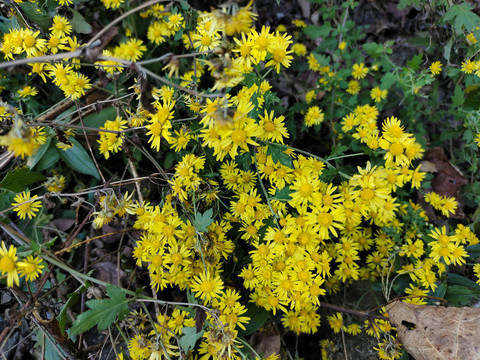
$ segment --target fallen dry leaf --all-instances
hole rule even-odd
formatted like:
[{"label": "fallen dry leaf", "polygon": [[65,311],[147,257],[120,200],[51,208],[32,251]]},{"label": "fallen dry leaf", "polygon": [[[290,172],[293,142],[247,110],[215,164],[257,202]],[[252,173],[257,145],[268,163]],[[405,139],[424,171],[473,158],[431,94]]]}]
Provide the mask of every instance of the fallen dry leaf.
[{"label": "fallen dry leaf", "polygon": [[393,326],[397,327],[398,338],[408,353],[418,360],[480,360],[480,345],[478,341],[480,334],[480,308],[470,308],[466,307],[458,308],[451,307],[447,308],[438,306],[423,306],[406,303],[399,301],[395,301],[386,306],[388,315]]},{"label": "fallen dry leaf", "polygon": [[[421,171],[433,173],[434,176],[431,182],[431,187],[428,191],[433,191],[437,194],[450,197],[454,197],[457,201],[459,205],[454,215],[449,216],[453,218],[464,218],[465,215],[462,209],[462,203],[460,195],[460,187],[468,183],[466,179],[461,173],[460,170],[453,165],[449,160],[441,147],[437,147],[427,150],[422,163]],[[423,208],[431,221],[437,220],[432,207],[424,201],[423,195],[419,199],[419,203]]]}]

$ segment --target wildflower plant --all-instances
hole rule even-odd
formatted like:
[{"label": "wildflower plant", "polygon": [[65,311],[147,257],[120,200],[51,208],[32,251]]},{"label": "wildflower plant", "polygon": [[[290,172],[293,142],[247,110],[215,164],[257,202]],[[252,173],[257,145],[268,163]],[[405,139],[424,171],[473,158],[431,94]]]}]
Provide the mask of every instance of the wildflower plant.
[{"label": "wildflower plant", "polygon": [[[246,358],[278,358],[280,354],[258,354],[247,340],[251,334],[275,327],[298,336],[317,333],[321,326],[330,326],[332,333],[358,337],[362,332],[372,337],[372,347],[382,359],[398,359],[402,353],[385,311],[364,320],[364,313],[337,303],[340,294],[353,294],[357,286],[364,286],[379,299],[372,309],[397,296],[420,306],[431,302],[430,297],[446,299],[456,305],[466,305],[480,294],[477,225],[480,186],[476,180],[480,127],[476,90],[480,73],[476,38],[480,18],[463,5],[475,23],[463,22],[456,4],[435,4],[449,35],[439,34],[425,57],[420,53],[400,64],[394,56],[394,41],[371,42],[350,17],[358,3],[312,1],[312,9],[322,18],[323,26],[297,19],[285,24],[264,25],[253,1],[230,2],[203,12],[183,1],[68,1],[16,2],[1,25],[0,116],[3,178],[0,182],[1,225],[0,271],[6,285],[16,291],[28,311],[43,294],[66,291],[57,320],[65,343],[85,339],[90,329],[107,330],[116,358],[152,359],[194,356],[201,359]],[[462,148],[441,162],[425,161],[429,147]],[[324,359],[339,349],[334,337],[319,342]],[[304,76],[310,80],[301,86],[290,79]],[[13,75],[15,66],[24,66],[24,74]],[[68,346],[57,349],[64,356],[70,356]]]}]

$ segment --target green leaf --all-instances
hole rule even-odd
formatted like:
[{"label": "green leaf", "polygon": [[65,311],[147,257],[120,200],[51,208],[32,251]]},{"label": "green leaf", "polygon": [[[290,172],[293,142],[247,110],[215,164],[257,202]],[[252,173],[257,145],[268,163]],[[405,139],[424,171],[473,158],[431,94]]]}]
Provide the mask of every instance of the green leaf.
[{"label": "green leaf", "polygon": [[382,55],[384,50],[384,49],[383,45],[373,42],[369,42],[371,43],[367,43],[363,44],[363,48],[367,53],[367,54],[373,58],[376,58]]},{"label": "green leaf", "polygon": [[325,24],[321,26],[319,26],[309,25],[304,28],[303,29],[304,34],[314,39],[321,37],[325,37],[329,35],[329,34],[332,30],[331,25],[328,23]]},{"label": "green leaf", "polygon": [[274,200],[278,200],[282,202],[285,202],[291,200],[291,196],[290,195],[292,192],[288,186],[285,186],[284,188],[280,190],[276,189],[276,192],[274,196],[269,199]]},{"label": "green leaf", "polygon": [[[436,298],[440,298],[443,299],[448,289],[448,286],[446,282],[440,282],[437,287],[433,293],[432,296]],[[432,305],[434,305],[437,301],[437,300],[429,298],[427,300],[427,304]]]},{"label": "green leaf", "polygon": [[47,169],[55,165],[60,158],[60,150],[57,149],[55,145],[51,141],[50,145],[44,155],[39,160],[35,165],[35,169],[40,171],[43,170]]},{"label": "green leaf", "polygon": [[50,26],[50,17],[45,14],[44,12],[38,11],[38,8],[36,3],[26,2],[25,2],[18,4],[18,5],[22,11],[23,15],[24,15],[31,20],[38,24],[42,29],[46,31]]},{"label": "green leaf", "polygon": [[269,312],[262,308],[258,307],[252,303],[248,303],[245,307],[246,307],[247,311],[244,315],[250,318],[250,320],[245,326],[245,330],[239,330],[238,335],[244,337],[249,335],[257,331],[264,325],[267,320],[269,316]]},{"label": "green leaf", "polygon": [[480,257],[480,244],[475,244],[477,245],[472,245],[465,248],[465,249],[469,254],[472,259],[476,259]]},{"label": "green leaf", "polygon": [[451,273],[449,273],[447,278],[447,282],[449,286],[452,285],[458,285],[466,287],[480,291],[480,285],[478,284],[474,281],[463,276],[457,274]]},{"label": "green leaf", "polygon": [[84,18],[78,11],[72,9],[73,17],[70,22],[74,30],[77,32],[85,34],[89,34],[92,30],[92,28],[90,24],[86,22]]},{"label": "green leaf", "polygon": [[198,213],[197,212],[195,218],[194,223],[194,227],[200,232],[206,232],[209,230],[207,229],[213,222],[213,217],[212,219],[213,214],[213,210],[214,209],[210,208],[202,214]]},{"label": "green leaf", "polygon": [[414,70],[418,70],[423,61],[423,55],[421,54],[420,54],[413,56],[413,58],[412,59],[407,61],[407,66]]},{"label": "green leaf", "polygon": [[448,301],[448,306],[464,306],[469,304],[480,296],[480,290],[474,290],[470,288],[464,286],[454,285],[449,286],[445,295],[444,299]]},{"label": "green leaf", "polygon": [[17,193],[22,191],[29,185],[39,181],[46,179],[42,174],[35,172],[30,172],[27,168],[23,168],[13,171],[9,172],[0,183],[0,188],[11,191]]},{"label": "green leaf", "polygon": [[397,80],[396,76],[394,73],[390,72],[387,72],[381,79],[381,88],[384,89],[390,89],[390,88]]},{"label": "green leaf", "polygon": [[183,336],[180,338],[179,343],[184,353],[188,353],[190,350],[194,349],[196,342],[201,338],[204,333],[204,330],[201,331],[197,333],[195,327],[183,327],[182,330]]},{"label": "green leaf", "polygon": [[350,148],[347,146],[339,144],[335,144],[337,145],[332,146],[331,153],[329,157],[326,160],[332,159],[345,154],[345,150],[346,151]]},{"label": "green leaf", "polygon": [[321,66],[330,66],[330,58],[331,57],[327,56],[314,52],[312,52],[312,53],[317,61],[318,61]]},{"label": "green leaf", "polygon": [[27,161],[27,166],[31,169],[38,163],[47,151],[51,143],[51,137],[48,137],[45,143],[40,146],[34,155],[29,157]]},{"label": "green leaf", "polygon": [[269,144],[268,146],[267,155],[272,157],[272,159],[275,163],[279,162],[283,165],[291,168],[293,163],[291,158],[289,155],[285,154],[284,150],[287,148],[284,146]]},{"label": "green leaf", "polygon": [[84,123],[86,127],[99,128],[104,125],[107,120],[115,120],[117,113],[116,108],[112,106],[103,109],[98,113],[94,113],[85,117],[84,119]]},{"label": "green leaf", "polygon": [[79,142],[73,138],[69,138],[69,140],[74,146],[64,151],[60,151],[60,156],[72,169],[81,173],[94,176],[98,180],[100,180],[99,174],[92,160],[87,152]]},{"label": "green leaf", "polygon": [[68,299],[62,307],[60,313],[57,317],[57,321],[59,322],[59,327],[62,334],[64,334],[66,321],[67,319],[67,310],[73,306],[78,300],[80,297],[79,293],[76,291],[68,296]]},{"label": "green leaf", "polygon": [[464,93],[463,92],[462,88],[458,85],[455,86],[454,94],[452,97],[452,99],[453,105],[458,106],[462,105],[465,101]]},{"label": "green leaf", "polygon": [[129,313],[128,303],[130,300],[126,298],[123,289],[113,285],[107,285],[107,293],[110,299],[96,300],[90,300],[85,303],[90,310],[86,311],[79,315],[74,322],[69,335],[71,337],[84,332],[97,325],[98,331],[102,331],[109,327],[117,318],[122,319]]},{"label": "green leaf", "polygon": [[470,10],[475,6],[467,3],[463,3],[463,4],[451,6],[446,14],[445,13],[444,20],[446,22],[453,22],[455,31],[457,35],[463,34],[464,29],[468,32],[473,31],[476,27],[480,25],[480,17]]},{"label": "green leaf", "polygon": [[448,287],[444,299],[448,301],[449,305],[454,306],[462,306],[469,305],[473,300],[477,299],[480,295],[480,286],[474,281],[462,276],[457,274],[449,273],[447,277],[447,283]]},{"label": "green leaf", "polygon": [[235,157],[235,161],[239,166],[242,169],[246,171],[250,168],[250,166],[252,163],[252,156],[249,151]]}]

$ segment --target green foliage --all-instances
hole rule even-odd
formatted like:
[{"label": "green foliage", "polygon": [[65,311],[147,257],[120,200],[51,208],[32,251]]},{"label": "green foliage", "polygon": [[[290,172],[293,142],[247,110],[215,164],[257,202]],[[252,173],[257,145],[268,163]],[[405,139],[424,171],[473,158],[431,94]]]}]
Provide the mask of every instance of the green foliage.
[{"label": "green foliage", "polygon": [[186,353],[190,351],[195,348],[195,345],[199,339],[203,336],[204,332],[204,330],[197,332],[195,327],[185,327],[181,330],[183,334],[179,341],[182,350]]},{"label": "green foliage", "polygon": [[[271,16],[271,27],[261,29],[264,14],[237,31],[253,9],[228,1],[214,11],[200,13],[187,1],[162,3],[141,9],[133,2],[110,7],[109,2],[78,1],[59,9],[56,1],[21,2],[0,25],[3,54],[25,62],[16,74],[2,70],[1,143],[17,158],[3,163],[4,178],[0,183],[0,210],[1,218],[7,235],[12,235],[19,260],[14,269],[25,270],[26,256],[51,258],[58,284],[48,281],[44,287],[70,293],[79,277],[88,283],[64,298],[58,319],[61,331],[71,336],[105,330],[121,318],[118,327],[132,358],[154,357],[166,349],[193,357],[202,357],[206,348],[250,360],[249,352],[237,344],[256,332],[273,328],[301,335],[319,331],[319,304],[341,301],[361,307],[376,307],[396,297],[416,295],[408,300],[420,304],[435,304],[439,297],[454,306],[468,305],[480,297],[479,203],[480,87],[479,29],[480,19],[471,3],[451,5],[442,0],[425,7],[419,0],[400,0],[398,9],[415,8],[419,19],[428,17],[432,30],[399,35],[389,22],[391,7],[377,8],[379,28],[361,24],[366,4],[353,1],[310,0],[312,18],[281,24]],[[52,34],[51,17],[64,11],[72,32],[64,46],[83,44],[124,14],[129,14],[99,39],[108,57],[88,48],[87,56],[34,66],[27,50],[52,55],[57,50],[40,42],[37,49],[13,45],[27,35],[45,42]],[[78,301],[92,280],[92,262],[87,263],[89,275],[73,270],[79,267],[78,256],[87,252],[90,259],[109,254],[94,264],[98,272],[104,271],[114,254],[121,279],[139,287],[135,293],[107,284],[107,298],[86,301],[88,310],[79,314]],[[342,322],[325,307],[328,325],[348,338],[359,321],[344,314]],[[18,288],[27,295],[51,269],[41,265],[29,280],[23,273]],[[13,197],[27,188],[43,197],[32,209],[28,202],[13,205]],[[429,148],[443,148],[446,155],[439,161],[423,159]],[[131,313],[129,306],[139,297],[150,305]],[[14,272],[0,268],[9,287],[15,282]],[[68,67],[68,75],[54,74],[53,65]],[[465,269],[464,276],[453,273],[455,265]],[[358,300],[358,285],[369,289]],[[71,311],[77,318],[70,327],[67,316]],[[31,86],[40,91],[38,95],[27,94]],[[378,330],[389,327],[375,319]],[[195,310],[198,303],[212,311]],[[236,14],[243,14],[243,20],[231,21]],[[379,335],[394,340],[395,333]],[[61,143],[74,146],[61,151]],[[281,351],[292,351],[289,343]],[[322,355],[329,346],[321,344]]]},{"label": "green foliage", "polygon": [[22,191],[28,186],[37,182],[46,179],[41,173],[35,172],[30,172],[27,168],[22,168],[17,170],[10,172],[0,181],[0,188],[11,191],[17,193]]},{"label": "green foliage", "polygon": [[[83,146],[76,140],[72,138],[68,140],[73,144],[73,147],[67,149],[59,152],[60,157],[70,168],[83,174],[92,175],[98,180],[100,180],[99,174],[92,159]],[[54,158],[54,156],[51,157]]]},{"label": "green foliage", "polygon": [[207,210],[202,214],[198,212],[197,211],[194,221],[194,225],[197,231],[200,232],[206,232],[209,225],[210,226],[213,222],[213,209],[211,208]]},{"label": "green foliage", "polygon": [[447,12],[444,17],[444,22],[453,22],[454,28],[457,35],[464,34],[464,31],[470,32],[476,29],[476,27],[480,26],[480,17],[472,11],[475,5],[465,2],[461,4],[452,5]]},{"label": "green foliage", "polygon": [[110,299],[96,300],[90,300],[86,302],[87,307],[90,309],[79,315],[70,330],[69,336],[73,337],[88,330],[96,325],[98,330],[102,331],[106,329],[115,322],[117,318],[122,319],[129,313],[128,303],[132,300],[126,298],[125,293],[122,288],[112,285],[107,285],[107,293]]}]

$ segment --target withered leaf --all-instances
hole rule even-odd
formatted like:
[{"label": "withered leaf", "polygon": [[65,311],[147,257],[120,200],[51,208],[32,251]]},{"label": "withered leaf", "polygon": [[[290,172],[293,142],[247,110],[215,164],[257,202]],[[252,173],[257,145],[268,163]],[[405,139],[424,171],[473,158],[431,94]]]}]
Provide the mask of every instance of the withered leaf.
[{"label": "withered leaf", "polygon": [[[436,147],[434,148],[428,149],[425,155],[421,170],[426,172],[435,173],[431,182],[431,187],[428,191],[433,191],[438,194],[443,196],[452,197],[458,202],[459,206],[454,214],[449,217],[456,218],[464,218],[465,214],[461,208],[462,204],[460,196],[460,188],[467,183],[466,179],[461,173],[449,160],[441,147]],[[423,196],[419,200],[420,205],[423,207],[431,221],[436,220],[432,207],[424,201]]]},{"label": "withered leaf", "polygon": [[480,344],[478,340],[480,333],[480,308],[471,308],[465,307],[459,308],[415,305],[399,301],[395,301],[386,306],[387,313],[393,326],[397,327],[398,338],[408,353],[418,360],[480,360]]},{"label": "withered leaf", "polygon": [[432,148],[427,151],[424,159],[434,164],[437,172],[432,180],[432,187],[435,192],[441,195],[452,197],[458,197],[458,193],[461,186],[465,185],[467,181],[465,177],[461,173],[447,158],[442,148],[436,147],[437,148]]},{"label": "withered leaf", "polygon": [[201,331],[206,320],[207,315],[204,309],[200,308],[196,308],[195,321],[196,327],[196,331],[197,333]]}]

